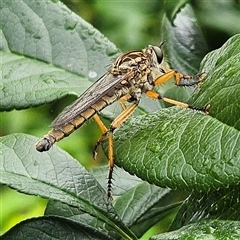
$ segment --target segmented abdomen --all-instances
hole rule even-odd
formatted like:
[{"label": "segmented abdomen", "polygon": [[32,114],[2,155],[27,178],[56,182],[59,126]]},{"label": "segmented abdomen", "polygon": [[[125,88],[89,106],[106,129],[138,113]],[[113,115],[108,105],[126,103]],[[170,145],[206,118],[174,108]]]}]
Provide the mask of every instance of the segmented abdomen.
[{"label": "segmented abdomen", "polygon": [[81,126],[95,114],[102,110],[103,109],[107,106],[116,101],[120,98],[122,94],[122,90],[118,90],[111,96],[104,95],[102,98],[92,105],[86,110],[84,111],[78,116],[69,122],[64,125],[56,127],[55,127],[50,131],[41,139],[36,143],[36,149],[41,152],[46,151],[48,151],[54,143],[68,136]]}]

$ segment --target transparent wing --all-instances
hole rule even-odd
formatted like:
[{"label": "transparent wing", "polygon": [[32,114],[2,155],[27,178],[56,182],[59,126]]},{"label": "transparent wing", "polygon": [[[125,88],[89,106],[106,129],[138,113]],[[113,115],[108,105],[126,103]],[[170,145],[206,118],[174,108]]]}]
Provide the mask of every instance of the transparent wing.
[{"label": "transparent wing", "polygon": [[71,104],[64,109],[51,124],[51,127],[59,127],[64,125],[68,123],[76,117],[86,110],[108,92],[112,90],[117,84],[125,79],[127,79],[131,76],[133,72],[129,72],[124,75],[115,76],[108,72],[99,79],[94,83],[76,100]]}]

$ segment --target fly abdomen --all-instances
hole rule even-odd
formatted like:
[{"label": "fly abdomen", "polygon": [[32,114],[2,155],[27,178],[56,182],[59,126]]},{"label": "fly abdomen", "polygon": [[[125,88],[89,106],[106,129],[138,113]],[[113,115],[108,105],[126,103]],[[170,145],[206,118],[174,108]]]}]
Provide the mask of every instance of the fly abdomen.
[{"label": "fly abdomen", "polygon": [[36,149],[41,152],[49,150],[55,142],[57,142],[64,138],[68,136],[77,129],[81,126],[95,114],[100,111],[104,108],[109,105],[113,102],[117,100],[117,95],[113,93],[113,96],[103,96],[100,100],[93,104],[86,110],[84,111],[67,123],[59,125],[53,125],[53,129],[50,131],[41,139],[36,143]]},{"label": "fly abdomen", "polygon": [[64,138],[68,136],[78,128],[82,125],[90,118],[95,114],[95,110],[93,109],[89,109],[87,110],[79,116],[72,120],[71,122],[64,125],[55,127],[50,131],[41,139],[36,143],[36,149],[41,152],[49,150],[55,142],[59,141]]},{"label": "fly abdomen", "polygon": [[36,150],[40,151],[38,152],[48,151],[55,142],[56,140],[56,138],[50,133],[54,130],[52,130],[41,139],[37,142],[35,146],[36,146]]}]

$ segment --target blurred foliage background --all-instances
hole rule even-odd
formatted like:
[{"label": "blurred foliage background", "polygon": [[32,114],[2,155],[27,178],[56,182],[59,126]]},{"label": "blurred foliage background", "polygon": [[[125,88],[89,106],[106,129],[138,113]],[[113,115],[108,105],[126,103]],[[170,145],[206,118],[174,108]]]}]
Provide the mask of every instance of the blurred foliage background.
[{"label": "blurred foliage background", "polygon": [[[140,49],[149,44],[159,44],[161,40],[161,20],[164,14],[164,1],[139,1],[135,0],[129,1],[125,1],[79,0],[63,0],[64,3],[74,12],[90,23],[101,32],[123,52],[132,49]],[[210,51],[219,47],[229,38],[235,34],[240,32],[240,0],[227,0],[209,1],[195,0],[190,2],[194,10],[200,26],[202,30]],[[0,113],[1,122],[0,135],[2,136],[17,132],[25,133],[40,137],[48,131],[48,127],[51,122],[64,107],[75,99],[70,96],[66,98],[50,104],[35,108],[19,111],[4,112]],[[19,193],[4,186],[0,186],[1,203],[0,235],[18,222],[30,217],[43,214],[47,201],[37,197],[24,195]],[[96,162],[92,158],[92,150],[95,143],[100,134],[100,132],[94,122],[90,121],[69,137],[58,144],[83,164],[86,168],[90,168],[99,164],[106,164],[107,160],[101,150]],[[168,223],[171,219],[166,220]]]}]

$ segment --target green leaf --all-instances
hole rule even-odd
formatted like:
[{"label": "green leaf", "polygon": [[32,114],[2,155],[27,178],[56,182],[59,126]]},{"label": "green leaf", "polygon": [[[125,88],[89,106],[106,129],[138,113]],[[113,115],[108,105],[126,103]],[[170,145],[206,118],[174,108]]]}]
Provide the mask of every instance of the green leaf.
[{"label": "green leaf", "polygon": [[[7,184],[11,187],[16,189],[21,192],[29,194],[39,195],[43,197],[52,198],[81,208],[92,209],[89,213],[96,211],[90,206],[84,206],[88,201],[92,200],[93,196],[98,192],[98,197],[95,201],[96,207],[107,208],[106,193],[91,175],[74,159],[60,148],[54,147],[51,152],[43,153],[38,153],[35,148],[35,143],[37,139],[28,135],[22,134],[13,134],[0,138],[3,160],[1,163],[1,181],[3,184]],[[80,178],[75,179],[74,175]],[[56,174],[52,174],[49,178],[51,172]],[[91,189],[88,188],[91,184]],[[22,146],[26,146],[23,149]]]},{"label": "green leaf", "polygon": [[42,62],[37,60],[7,52],[0,52],[0,56],[2,59],[3,77],[1,80],[2,87],[0,93],[0,110],[22,109],[40,105],[46,102],[50,102],[63,97],[67,94],[71,94],[82,93],[91,83],[85,78],[81,78],[75,74],[68,72],[64,70]]},{"label": "green leaf", "polygon": [[[202,59],[207,52],[207,46],[200,28],[199,29],[198,23],[193,10],[191,6],[188,4],[182,8],[180,12],[176,14],[176,18],[171,22],[167,17],[163,18],[162,27],[162,40],[166,40],[166,42],[163,46],[166,60],[170,65],[171,67],[180,71],[185,74],[195,74],[199,72],[199,66]],[[172,2],[171,0],[166,2]]]},{"label": "green leaf", "polygon": [[14,227],[3,236],[5,239],[12,240],[19,240],[26,239],[33,240],[37,239],[48,240],[65,240],[80,239],[78,240],[87,239],[97,239],[95,240],[102,239],[114,239],[102,234],[96,229],[88,228],[82,224],[75,224],[69,220],[63,219],[56,217],[51,216],[49,217],[43,217],[27,220],[22,222]]},{"label": "green leaf", "polygon": [[[240,180],[240,173],[238,164],[240,152],[240,132],[230,126],[232,125],[237,126],[240,119],[235,117],[235,115],[239,116],[239,110],[238,97],[240,94],[236,79],[239,78],[239,69],[238,54],[236,53],[235,58],[230,58],[229,62],[225,61],[212,71],[204,82],[203,86],[195,93],[202,99],[194,102],[194,106],[203,105],[207,103],[211,103],[210,116],[205,115],[189,109],[180,109],[176,107],[161,110],[153,114],[133,118],[125,123],[115,134],[116,163],[131,173],[143,179],[162,187],[178,188],[188,190],[207,191],[211,189],[225,188],[230,185],[236,185]],[[210,97],[205,93],[206,90],[211,97],[212,95],[211,91],[216,88],[211,87],[208,79],[215,75],[220,71],[226,71],[225,63],[229,66],[233,60],[233,68],[229,69],[231,74],[226,74],[224,80],[215,82],[222,84],[224,81],[224,91],[226,95],[216,93],[220,91],[219,87],[215,92],[219,98],[218,104]],[[218,115],[217,110],[221,109],[221,112],[227,104],[223,103],[227,98],[229,89],[234,89],[229,93],[234,95],[229,112],[224,116],[233,124],[229,126],[213,117]],[[231,57],[231,52],[236,46],[236,42],[240,42],[238,34],[218,51],[223,53],[218,56],[219,59],[225,59],[226,55]]]},{"label": "green leaf", "polygon": [[238,130],[240,130],[240,102],[239,98],[240,94],[240,84],[239,80],[240,76],[240,54],[239,50],[240,42],[240,33],[231,38],[219,49],[207,54],[202,63],[202,71],[207,73],[207,76],[202,87],[201,91],[196,91],[190,103],[193,105],[204,105],[210,102],[211,106],[210,111],[210,115],[216,118],[222,122],[228,125],[233,127]]},{"label": "green leaf", "polygon": [[[125,193],[127,191],[135,187],[143,182],[141,179],[135,176],[131,175],[123,169],[121,168],[115,168],[114,171],[114,182],[118,182],[117,183],[114,187],[114,193],[113,191],[114,196],[118,197]],[[93,168],[88,171],[98,180],[98,181],[103,188],[107,187],[106,186],[106,175],[107,177],[109,171],[109,167],[105,165],[106,166],[98,166],[97,168]]]},{"label": "green leaf", "polygon": [[177,14],[181,9],[185,5],[190,1],[188,0],[170,0],[172,1],[165,0],[164,3],[164,13],[165,11],[167,18],[168,16],[169,21],[173,22],[173,20],[176,16]]},{"label": "green leaf", "polygon": [[178,212],[178,213],[173,222],[170,229],[171,231],[179,228],[190,223],[197,222],[201,220],[211,219],[232,220],[236,220],[240,221],[240,215],[239,217],[240,207],[239,203],[240,195],[239,185],[216,191],[211,191],[205,194],[196,192],[192,193],[186,200],[182,205]]},{"label": "green leaf", "polygon": [[172,107],[172,108],[161,110],[156,113],[134,118],[126,122],[115,134],[115,141],[116,163],[124,168],[132,174],[135,174],[144,180],[162,187],[179,188],[187,190],[204,190],[215,189],[221,187],[226,187],[230,184],[234,185],[240,181],[240,173],[238,165],[240,150],[240,133],[234,129],[223,124],[217,120],[196,111]]},{"label": "green leaf", "polygon": [[[114,170],[114,194],[119,192],[122,196],[114,197],[113,203],[115,211],[117,212],[122,222],[135,233],[137,237],[141,237],[148,229],[179,206],[181,198],[177,197],[179,193],[168,189],[162,189],[158,187],[142,181],[134,176],[130,175],[122,169],[118,168]],[[115,232],[109,230],[103,222],[90,216],[85,214],[81,209],[71,207],[71,206],[55,201],[50,201],[45,212],[45,215],[53,215],[62,216],[72,221],[85,223],[86,225],[97,229],[101,229],[101,232],[109,235],[116,239],[117,237]],[[106,169],[106,166],[94,170],[94,175],[98,181],[103,182],[104,186],[106,186],[106,180],[107,172],[103,170]]]},{"label": "green leaf", "polygon": [[185,226],[178,230],[171,232],[166,233],[151,237],[150,239],[153,240],[163,240],[161,239],[168,240],[172,240],[177,239],[175,240],[194,239],[200,239],[204,240],[211,239],[215,239],[222,240],[227,239],[231,240],[239,239],[240,226],[240,222],[238,221],[222,221],[215,220],[211,221],[204,221],[197,223],[192,224]]},{"label": "green leaf", "polygon": [[3,73],[0,78],[0,84],[1,88],[0,95],[1,109],[17,109],[35,106],[52,101],[68,94],[80,94],[90,83],[86,79],[95,80],[101,76],[106,71],[106,67],[115,57],[118,52],[117,48],[100,33],[89,24],[72,12],[60,2],[55,2],[48,0],[41,1],[23,0],[18,1],[10,0],[4,0],[0,2],[0,13],[1,17],[0,28],[0,49]]},{"label": "green leaf", "polygon": [[[114,208],[118,211],[120,217],[127,226],[131,226],[149,210],[154,205],[164,196],[170,192],[170,190],[168,189],[162,189],[156,186],[148,184],[149,183],[143,182],[140,184],[128,191],[119,198],[117,198],[114,204]],[[126,207],[126,205],[127,201],[128,203]],[[131,199],[131,201],[128,200]]]},{"label": "green leaf", "polygon": [[173,191],[169,189],[163,189],[145,182],[144,182],[128,191],[120,197],[115,200],[114,207],[118,213],[123,222],[135,233],[137,237],[140,237],[149,229],[155,224],[168,215],[171,211],[176,210],[176,208],[181,203],[177,201],[177,192]]},{"label": "green leaf", "polygon": [[101,187],[94,177],[87,172],[80,164],[69,155],[55,146],[51,151],[43,153],[38,153],[35,148],[34,144],[37,139],[28,135],[22,134],[14,134],[0,138],[2,154],[2,159],[0,167],[1,183],[9,186],[19,191],[27,194],[36,195],[46,198],[57,200],[80,209],[80,210],[97,218],[104,222],[112,228],[121,236],[128,238],[128,234],[134,238],[134,235],[122,224],[112,206],[107,199],[106,191]]},{"label": "green leaf", "polygon": [[62,217],[68,221],[74,222],[74,223],[82,225],[84,228],[89,229],[98,229],[98,232],[106,236],[106,235],[113,239],[120,239],[120,236],[108,225],[100,219],[85,213],[85,212],[78,208],[74,207],[71,206],[58,201],[50,200],[45,211],[44,215],[47,216],[55,216]]}]

